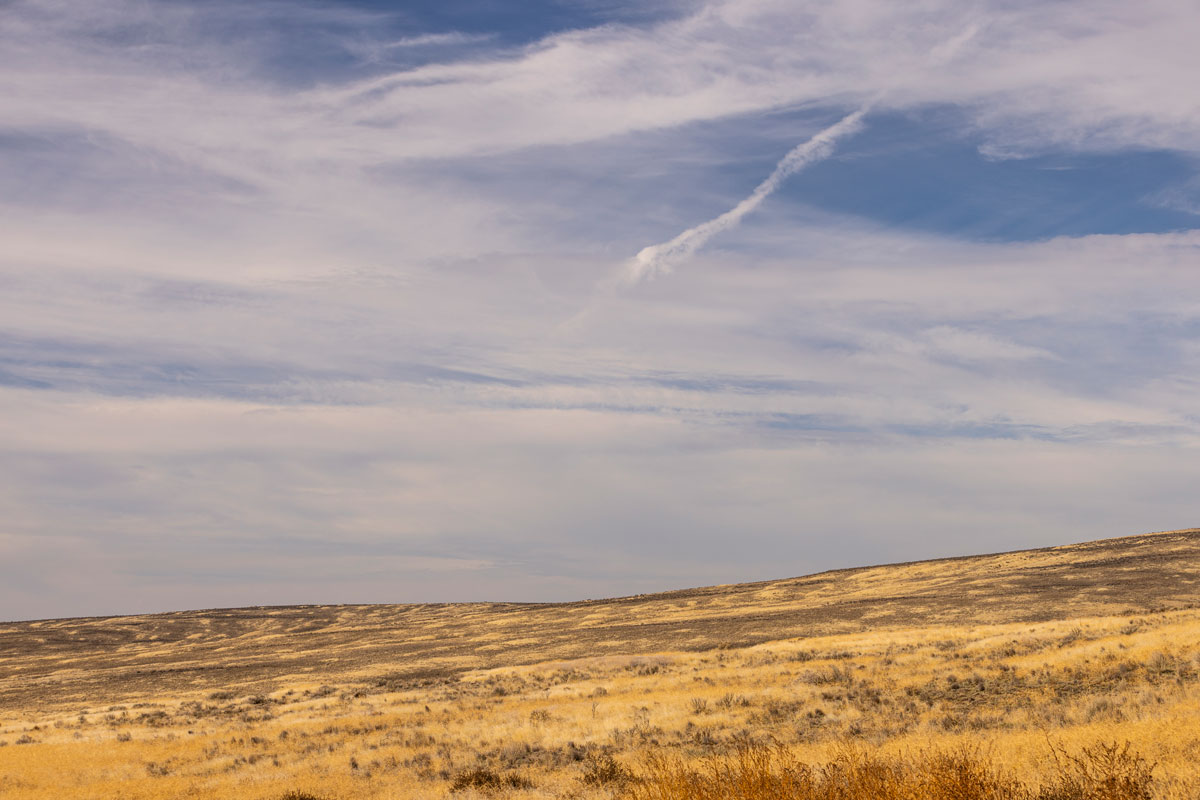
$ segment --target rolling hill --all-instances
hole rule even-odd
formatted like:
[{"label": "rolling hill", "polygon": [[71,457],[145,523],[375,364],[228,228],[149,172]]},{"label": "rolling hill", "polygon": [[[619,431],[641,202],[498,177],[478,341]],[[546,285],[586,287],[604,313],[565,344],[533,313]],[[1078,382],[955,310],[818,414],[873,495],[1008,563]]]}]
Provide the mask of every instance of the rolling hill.
[{"label": "rolling hill", "polygon": [[1200,529],[1188,529],[1031,550],[831,571],[803,577],[602,600],[547,604],[497,603],[266,607],[178,612],[135,616],[0,623],[0,710],[49,709],[156,694],[233,690],[249,694],[295,683],[332,682],[401,689],[437,684],[476,670],[596,656],[734,648],[787,639],[932,626],[1034,622],[1188,608],[1200,604]]}]

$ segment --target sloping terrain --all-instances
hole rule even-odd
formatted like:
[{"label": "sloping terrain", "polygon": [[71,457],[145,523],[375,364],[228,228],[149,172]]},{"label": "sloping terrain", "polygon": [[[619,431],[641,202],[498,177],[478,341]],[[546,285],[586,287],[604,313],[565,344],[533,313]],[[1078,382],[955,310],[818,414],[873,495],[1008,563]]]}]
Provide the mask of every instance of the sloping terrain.
[{"label": "sloping terrain", "polygon": [[124,617],[0,623],[0,709],[47,709],[103,699],[109,702],[156,692],[197,692],[234,687],[243,692],[267,691],[291,681],[356,681],[399,689],[433,683],[473,670],[594,656],[739,647],[781,639],[926,626],[1031,622],[1192,607],[1200,603],[1200,528],[1025,551],[833,571],[805,577],[605,600],[555,604],[474,603],[470,604],[278,607],[196,611]]}]

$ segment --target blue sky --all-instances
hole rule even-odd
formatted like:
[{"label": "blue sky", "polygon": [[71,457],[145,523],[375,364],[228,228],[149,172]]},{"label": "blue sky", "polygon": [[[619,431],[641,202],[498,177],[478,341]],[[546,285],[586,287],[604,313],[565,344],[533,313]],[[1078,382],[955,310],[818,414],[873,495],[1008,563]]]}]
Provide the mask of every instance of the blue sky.
[{"label": "blue sky", "polygon": [[0,14],[0,614],[7,619],[258,604],[573,599],[802,574],[834,567],[1035,546],[1196,525],[1200,427],[1200,105],[1188,82],[1200,69],[1200,19],[1186,2],[941,2],[725,0],[709,3],[537,2],[271,3],[16,0]]}]

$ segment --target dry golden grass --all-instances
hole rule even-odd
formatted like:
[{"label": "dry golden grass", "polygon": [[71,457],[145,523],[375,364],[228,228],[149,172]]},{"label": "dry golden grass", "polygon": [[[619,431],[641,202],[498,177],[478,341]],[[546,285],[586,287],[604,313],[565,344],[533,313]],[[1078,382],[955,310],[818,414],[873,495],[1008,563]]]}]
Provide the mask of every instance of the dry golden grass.
[{"label": "dry golden grass", "polygon": [[[574,646],[555,651],[571,657],[519,663],[545,643],[514,648],[511,661],[472,666],[468,633],[490,630],[482,610],[457,629],[444,617],[438,620],[449,669],[436,670],[420,658],[371,661],[371,643],[346,636],[345,646],[302,658],[283,652],[277,661],[297,668],[231,685],[180,682],[178,669],[196,665],[198,652],[236,662],[304,638],[300,632],[268,639],[269,626],[235,636],[114,643],[106,656],[95,643],[54,651],[0,649],[0,685],[10,690],[0,711],[0,799],[71,798],[280,800],[376,798],[632,798],[785,797],[808,798],[1006,797],[1051,800],[1200,797],[1200,610],[1192,608],[1187,559],[1195,555],[1195,536],[1179,534],[1026,554],[845,572],[844,596],[827,577],[706,591],[690,600],[658,596],[601,604],[529,609],[541,619],[518,624],[500,612],[493,629],[553,627],[552,617],[584,631],[588,614],[608,619],[602,629],[637,625],[637,602],[649,610],[646,623],[665,633],[662,646],[626,650],[600,645],[581,657]],[[852,626],[844,615],[801,638],[786,621],[775,638],[762,620],[746,622],[767,638],[720,649],[687,650],[686,640],[728,629],[730,617],[798,603],[787,591],[841,610],[856,601],[865,619]],[[1007,606],[1003,592],[977,595],[973,614],[963,611],[965,588],[986,582],[987,564],[1008,583],[1024,567],[1037,580],[1070,571],[1066,551],[1093,582],[1047,593],[1061,619]],[[1149,770],[1150,779],[1119,795],[1094,779],[1106,753],[1125,752],[1124,768]],[[911,610],[876,627],[873,603],[902,595],[935,607],[926,618]],[[1114,585],[1135,577],[1144,592],[1107,598],[1095,554],[1102,553]],[[95,621],[11,628],[28,637],[49,629],[83,637],[100,629]],[[976,795],[945,788],[958,779],[977,781]],[[938,585],[959,599],[956,611],[935,599]],[[336,624],[352,629],[353,615],[339,608]],[[19,687],[26,667],[38,691]],[[431,627],[417,624],[406,635],[427,637]],[[1161,582],[1149,580],[1156,562]]]},{"label": "dry golden grass", "polygon": [[710,757],[697,769],[681,757],[653,753],[646,757],[646,773],[631,780],[623,793],[633,800],[1149,800],[1154,781],[1153,766],[1126,745],[1112,743],[1083,748],[1077,755],[1055,751],[1057,773],[1033,785],[1021,780],[975,748],[963,746],[953,751],[927,751],[905,756],[878,756],[863,748],[849,745],[824,764],[813,765],[797,761],[788,747],[751,744],[739,744],[731,754]]}]

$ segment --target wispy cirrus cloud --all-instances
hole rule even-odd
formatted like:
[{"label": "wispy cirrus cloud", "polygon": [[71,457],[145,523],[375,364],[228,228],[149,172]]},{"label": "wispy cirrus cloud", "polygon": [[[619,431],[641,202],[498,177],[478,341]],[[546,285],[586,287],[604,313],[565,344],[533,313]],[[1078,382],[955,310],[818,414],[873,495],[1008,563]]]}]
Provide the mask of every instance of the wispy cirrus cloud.
[{"label": "wispy cirrus cloud", "polygon": [[[1186,213],[1161,208],[1192,184],[1200,111],[1177,87],[1196,68],[1197,15],[1176,2],[1069,4],[736,1],[565,19],[494,31],[347,5],[20,1],[0,17],[0,395],[0,608],[4,617],[270,602],[583,597],[794,573],[852,563],[1041,544],[1189,524],[1197,475],[1197,239]],[[690,267],[627,292],[598,296],[595,286],[651,241],[646,263],[657,268],[686,252]],[[857,117],[826,126],[883,91],[867,125],[852,137]]]},{"label": "wispy cirrus cloud", "polygon": [[[1194,147],[1195,105],[1171,101],[1170,77],[1192,62],[1193,16],[1175,2],[1152,2],[1134,11],[1119,3],[1100,4],[1083,24],[1069,4],[968,5],[947,3],[917,12],[885,3],[859,1],[811,9],[764,0],[712,4],[688,16],[643,27],[613,26],[555,34],[515,52],[503,47],[491,60],[474,53],[465,62],[434,63],[296,91],[263,80],[274,66],[256,62],[253,48],[192,35],[199,29],[223,29],[212,21],[235,11],[230,7],[147,7],[113,2],[96,7],[84,18],[50,3],[18,2],[6,16],[5,123],[81,126],[196,157],[218,147],[249,162],[318,157],[322,160],[449,157],[544,145],[567,144],[737,114],[890,90],[889,106],[950,102],[970,107],[1000,147],[1028,148],[1050,143]],[[247,38],[268,35],[273,6],[265,4],[261,21],[243,20]],[[954,70],[928,54],[952,42]],[[116,47],[122,35],[149,38],[151,47]],[[332,9],[312,7],[316,26],[338,18]],[[455,38],[454,31],[381,40],[381,45],[431,36]],[[360,12],[346,11],[344,24],[356,24],[356,16],[378,20]],[[1164,55],[1156,64],[1141,56],[1150,47]]]}]

